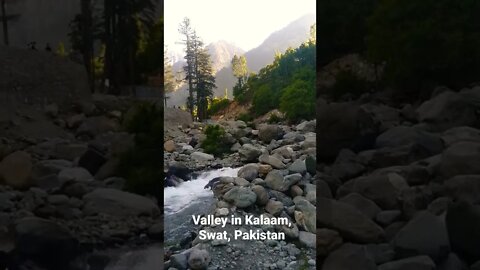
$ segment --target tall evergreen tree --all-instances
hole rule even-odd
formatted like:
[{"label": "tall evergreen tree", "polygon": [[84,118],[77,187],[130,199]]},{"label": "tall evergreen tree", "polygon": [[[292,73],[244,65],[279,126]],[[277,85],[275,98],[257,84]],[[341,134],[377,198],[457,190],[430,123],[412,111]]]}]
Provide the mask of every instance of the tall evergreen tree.
[{"label": "tall evergreen tree", "polygon": [[215,78],[211,61],[210,56],[206,48],[201,48],[197,54],[197,61],[196,65],[197,69],[196,80],[197,106],[198,117],[201,122],[207,118],[208,100],[213,97],[213,89],[216,87],[215,82]]},{"label": "tall evergreen tree", "polygon": [[185,45],[185,54],[184,59],[187,61],[184,67],[185,77],[186,82],[187,80],[189,94],[187,102],[187,107],[192,116],[194,116],[194,98],[193,96],[194,88],[193,84],[194,80],[194,70],[195,72],[194,63],[194,54],[192,42],[192,36],[194,31],[190,23],[190,19],[186,17],[181,23],[178,30],[183,37],[181,43]]}]

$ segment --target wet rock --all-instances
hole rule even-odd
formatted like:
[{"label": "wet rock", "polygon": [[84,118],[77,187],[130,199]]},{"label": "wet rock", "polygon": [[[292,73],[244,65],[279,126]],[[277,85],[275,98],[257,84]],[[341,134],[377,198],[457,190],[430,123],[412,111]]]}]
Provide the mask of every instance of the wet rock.
[{"label": "wet rock", "polygon": [[252,181],[258,177],[259,171],[259,166],[256,164],[248,164],[244,166],[238,171],[238,177],[244,178],[245,179],[251,182]]}]

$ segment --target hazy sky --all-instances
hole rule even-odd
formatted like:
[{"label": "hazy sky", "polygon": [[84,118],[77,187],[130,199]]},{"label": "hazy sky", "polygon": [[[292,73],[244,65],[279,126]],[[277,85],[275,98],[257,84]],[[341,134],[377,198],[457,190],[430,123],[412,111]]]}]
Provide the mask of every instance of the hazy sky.
[{"label": "hazy sky", "polygon": [[174,43],[182,40],[177,28],[185,16],[189,18],[193,27],[206,44],[220,40],[224,40],[230,42],[247,51],[260,45],[271,33],[284,27],[292,21],[308,13],[315,14],[316,8],[316,1],[314,0],[236,0],[165,0],[164,5],[165,41],[170,51],[177,51],[183,47]]}]

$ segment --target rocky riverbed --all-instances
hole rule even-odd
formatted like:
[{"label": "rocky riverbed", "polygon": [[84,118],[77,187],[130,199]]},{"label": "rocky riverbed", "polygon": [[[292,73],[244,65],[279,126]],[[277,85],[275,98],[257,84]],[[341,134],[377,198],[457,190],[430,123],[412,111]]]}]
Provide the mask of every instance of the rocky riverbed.
[{"label": "rocky riverbed", "polygon": [[373,96],[365,95],[358,100],[334,103],[318,99],[317,123],[318,129],[317,147],[319,160],[317,214],[317,246],[318,262],[323,270],[356,269],[371,270],[438,269],[443,270],[480,269],[480,204],[480,132],[479,128],[480,86],[455,92],[443,87],[438,87],[430,99],[418,104],[399,104],[382,92]]},{"label": "rocky riverbed", "polygon": [[[210,123],[222,126],[225,130],[231,150],[229,154],[221,158],[202,152],[201,143],[205,138],[203,131],[207,124],[193,123],[187,121],[166,131],[165,150],[165,165],[170,184],[181,188],[189,178],[188,174],[224,167],[238,167],[238,173],[233,176],[220,176],[211,182],[211,192],[215,199],[208,214],[218,217],[243,217],[247,215],[273,217],[283,217],[290,221],[291,226],[267,225],[234,225],[228,222],[225,227],[210,225],[201,226],[188,234],[175,245],[168,246],[165,251],[166,269],[316,269],[315,255],[316,175],[315,121],[304,122],[294,126],[279,124],[256,123],[253,127],[242,121],[221,121]],[[202,230],[211,233],[224,233],[233,239],[234,230],[264,232],[283,232],[286,236],[286,240],[243,240],[239,239],[228,241],[220,239],[202,240],[197,233]],[[203,187],[206,183],[197,183]],[[191,199],[186,196],[185,201]]]},{"label": "rocky riverbed", "polygon": [[[150,250],[158,246],[163,237],[162,216],[156,198],[142,196],[128,192],[125,188],[126,181],[117,174],[117,165],[121,154],[134,145],[133,135],[122,130],[120,123],[129,112],[135,101],[125,98],[97,95],[91,100],[74,101],[70,106],[53,104],[32,106],[26,111],[18,111],[14,117],[1,123],[0,140],[0,268],[19,269],[101,269],[114,264],[116,256],[139,250]],[[150,269],[158,269],[160,262],[149,261]],[[143,265],[142,257],[137,255],[137,265]],[[143,260],[148,261],[150,255],[145,255]],[[139,269],[130,265],[130,269]]]}]

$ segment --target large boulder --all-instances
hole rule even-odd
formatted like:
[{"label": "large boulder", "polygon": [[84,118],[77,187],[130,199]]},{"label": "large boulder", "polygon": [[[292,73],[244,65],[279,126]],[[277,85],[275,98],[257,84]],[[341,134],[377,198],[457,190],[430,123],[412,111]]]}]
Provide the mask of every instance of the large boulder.
[{"label": "large boulder", "polygon": [[480,130],[470,127],[466,126],[463,126],[459,127],[455,127],[450,129],[446,131],[442,134],[442,138],[444,141],[446,146],[450,146],[458,142],[463,141],[467,141],[480,143]]},{"label": "large boulder", "polygon": [[446,180],[443,186],[443,195],[447,196],[456,201],[463,200],[475,204],[480,204],[480,175],[458,175]]},{"label": "large boulder", "polygon": [[393,243],[397,256],[405,258],[406,257],[421,255],[427,255],[434,260],[438,261],[448,255],[450,251],[449,241],[446,227],[444,217],[438,217],[427,211],[424,211],[419,213],[405,226],[399,231],[394,240]]},{"label": "large boulder", "polygon": [[253,163],[251,164],[247,164],[241,168],[238,172],[238,177],[244,178],[245,179],[249,181],[252,181],[258,177],[259,172],[259,168],[258,164]]},{"label": "large boulder", "polygon": [[262,151],[257,147],[251,144],[244,144],[238,151],[242,160],[246,162],[256,162],[258,158],[262,153]]},{"label": "large boulder", "polygon": [[359,106],[352,103],[332,103],[323,105],[317,108],[317,155],[320,160],[331,160],[335,158],[340,150],[344,148],[348,148],[357,151],[373,148],[377,132],[377,128],[371,115]]},{"label": "large boulder", "polygon": [[131,193],[120,191],[115,189],[99,188],[87,194],[83,197],[85,203],[83,211],[87,215],[102,214],[100,213],[123,217],[145,215],[157,217],[161,212],[155,202],[145,197]]},{"label": "large boulder", "polygon": [[378,136],[376,140],[376,148],[391,147],[395,147],[413,144],[418,146],[419,149],[423,149],[425,152],[425,158],[439,153],[443,150],[443,142],[441,138],[435,135],[419,129],[412,127],[403,126],[399,126],[390,129]]},{"label": "large boulder", "polygon": [[3,159],[0,163],[0,184],[2,181],[6,184],[14,188],[23,189],[27,188],[31,186],[31,174],[33,166],[31,156],[27,153],[22,151],[18,151],[9,155]]},{"label": "large boulder", "polygon": [[353,192],[358,193],[374,202],[383,209],[386,210],[398,209],[399,205],[399,197],[402,190],[408,187],[408,185],[403,177],[395,173],[391,173],[387,175],[372,175],[361,177],[348,181],[337,190],[337,197],[341,198]]},{"label": "large boulder", "polygon": [[353,269],[372,270],[378,269],[372,257],[368,252],[365,246],[350,243],[346,243],[328,255],[323,264],[321,269],[326,270],[349,270]]},{"label": "large boulder", "polygon": [[309,232],[314,233],[316,232],[316,208],[307,200],[299,196],[299,197],[294,198],[295,208],[295,210],[299,211],[301,214],[301,219],[298,219],[299,215],[296,216],[297,224],[298,224],[302,225],[305,229],[305,230]]},{"label": "large boulder", "polygon": [[[478,98],[479,87],[458,93],[447,91],[441,93],[429,100],[424,102],[417,110],[420,122],[426,123],[431,131],[443,131],[456,126],[478,126],[479,122],[477,115],[477,111],[479,107]],[[476,96],[476,100],[471,98]]]},{"label": "large boulder", "polygon": [[442,155],[441,160],[439,167],[439,172],[444,178],[448,178],[452,176],[458,175],[473,174],[480,174],[480,143],[472,142],[459,142],[452,145],[444,151]]},{"label": "large boulder", "polygon": [[380,242],[384,236],[384,231],[366,216],[348,204],[320,197],[317,203],[317,216],[316,214],[317,224],[321,227],[329,228],[339,232],[342,236],[345,239],[360,243],[371,243]]},{"label": "large boulder", "polygon": [[282,138],[284,134],[284,132],[279,125],[273,125],[267,124],[269,125],[264,125],[260,126],[258,136],[263,142],[268,144],[269,143],[273,140],[277,140]]},{"label": "large boulder", "polygon": [[236,206],[239,208],[246,208],[256,203],[257,197],[256,193],[251,190],[251,189],[244,187],[234,187],[231,189],[223,195],[223,197],[226,201],[231,202]]},{"label": "large boulder", "polygon": [[19,253],[29,258],[33,258],[38,259],[50,266],[50,269],[62,269],[60,268],[52,268],[62,266],[66,267],[68,262],[72,260],[77,255],[78,249],[78,242],[66,228],[51,221],[33,217],[28,217],[19,220],[15,227],[16,241],[16,245]]},{"label": "large boulder", "polygon": [[288,190],[293,185],[302,179],[302,175],[298,173],[296,174],[289,175],[284,177],[282,173],[280,171],[276,170],[271,170],[273,171],[269,172],[265,179],[265,182],[268,187],[274,190],[284,192]]}]

